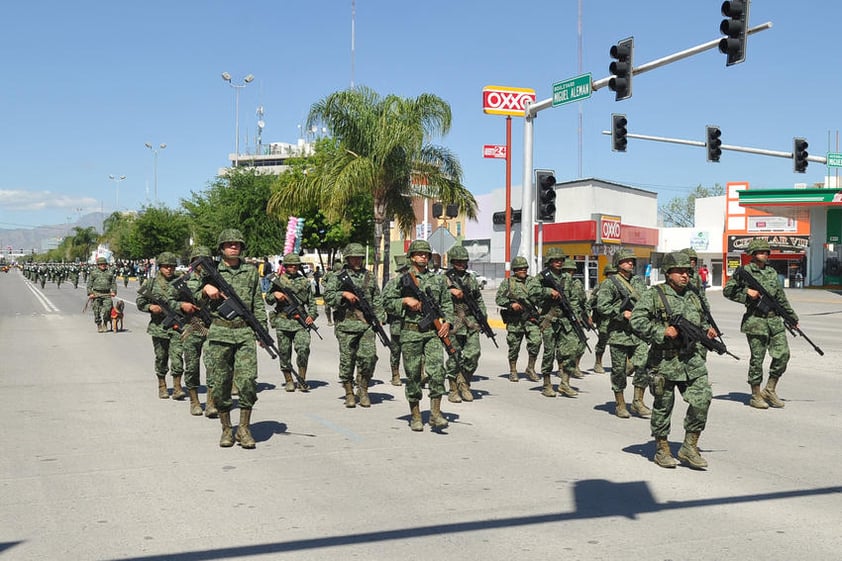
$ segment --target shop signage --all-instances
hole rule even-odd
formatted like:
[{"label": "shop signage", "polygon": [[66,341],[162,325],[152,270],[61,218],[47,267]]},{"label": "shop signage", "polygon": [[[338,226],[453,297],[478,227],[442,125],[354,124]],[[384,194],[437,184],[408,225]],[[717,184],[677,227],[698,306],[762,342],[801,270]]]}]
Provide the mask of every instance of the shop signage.
[{"label": "shop signage", "polygon": [[483,112],[487,114],[493,114],[514,116],[521,117],[525,116],[525,109],[527,105],[535,102],[536,96],[534,89],[489,85],[484,88],[482,92],[483,96]]},{"label": "shop signage", "polygon": [[745,252],[750,242],[754,239],[762,239],[767,241],[773,251],[794,253],[795,252],[805,252],[809,247],[809,236],[797,236],[780,235],[776,236],[729,236],[728,241],[728,252]]},{"label": "shop signage", "polygon": [[617,244],[621,244],[621,218],[617,216],[600,215],[599,220],[599,241],[602,243]]}]

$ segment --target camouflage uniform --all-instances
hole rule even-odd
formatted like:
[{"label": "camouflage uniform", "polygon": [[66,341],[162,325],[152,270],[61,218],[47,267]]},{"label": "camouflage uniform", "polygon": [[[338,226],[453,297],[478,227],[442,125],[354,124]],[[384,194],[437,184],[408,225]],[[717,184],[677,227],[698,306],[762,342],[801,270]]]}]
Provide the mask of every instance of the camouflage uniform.
[{"label": "camouflage uniform", "polygon": [[501,308],[501,315],[506,325],[507,333],[508,359],[510,367],[510,381],[518,381],[517,361],[522,342],[525,337],[528,356],[528,363],[525,373],[531,381],[536,382],[540,380],[534,368],[541,346],[541,332],[538,326],[537,319],[529,322],[527,310],[516,311],[512,308],[513,304],[520,300],[519,304],[523,309],[523,302],[529,305],[528,284],[530,278],[528,274],[521,279],[515,270],[528,267],[527,260],[523,257],[514,257],[511,267],[513,274],[502,282],[498,288],[495,299],[496,304]]},{"label": "camouflage uniform", "polygon": [[416,255],[427,254],[428,261],[432,254],[429,243],[423,240],[416,240],[410,244],[408,255],[411,262],[409,271],[400,276],[401,282],[388,284],[384,294],[384,304],[388,313],[401,317],[401,347],[407,381],[405,387],[405,394],[410,405],[411,419],[411,427],[414,432],[423,430],[419,402],[423,396],[421,380],[422,368],[427,375],[429,396],[431,400],[431,411],[430,422],[434,427],[443,428],[449,425],[440,412],[441,397],[444,393],[444,372],[443,347],[434,326],[421,330],[419,323],[424,319],[426,310],[417,311],[410,309],[403,298],[413,298],[411,291],[403,286],[404,279],[417,279],[419,291],[426,293],[429,289],[432,300],[439,306],[444,317],[438,319],[452,326],[455,322],[453,303],[443,277],[413,261]]},{"label": "camouflage uniform", "polygon": [[[296,354],[296,361],[300,378],[306,381],[307,371],[310,353],[311,337],[310,330],[302,326],[297,319],[283,312],[286,302],[279,300],[276,295],[282,288],[292,293],[301,303],[307,315],[315,320],[318,316],[316,303],[312,293],[309,279],[296,269],[294,273],[288,270],[280,275],[272,273],[269,277],[269,288],[266,294],[266,303],[271,306],[276,305],[276,309],[270,312],[269,322],[275,328],[278,339],[279,361],[285,380],[285,389],[289,392],[294,391],[295,387],[290,369],[293,347]],[[297,254],[286,254],[283,260],[284,266],[301,266],[301,260]],[[302,391],[306,391],[310,388],[306,384],[298,388]]]},{"label": "camouflage uniform", "polygon": [[[574,310],[579,314],[584,326],[590,322],[590,310],[588,301],[583,282],[573,276],[574,272],[578,270],[575,261],[570,258],[565,258],[561,271],[567,271],[571,276],[571,289],[575,292],[580,303],[580,307]],[[580,369],[579,363],[587,348],[584,342],[579,341],[577,348],[575,359],[575,369],[570,372],[571,376],[580,379],[584,377]]]},{"label": "camouflage uniform", "polygon": [[[662,266],[668,277],[668,283],[658,285],[643,293],[633,310],[630,322],[635,333],[651,344],[648,359],[652,374],[654,401],[651,417],[651,432],[657,443],[655,462],[659,466],[669,468],[675,467],[668,441],[676,390],[680,391],[688,406],[684,420],[685,440],[678,454],[679,459],[688,463],[692,468],[703,469],[708,463],[699,455],[697,444],[700,433],[705,429],[712,395],[702,346],[697,343],[686,349],[681,337],[669,338],[666,333],[669,326],[668,315],[678,314],[706,331],[710,329],[702,309],[702,305],[697,293],[670,281],[670,272],[690,271],[690,262],[684,253],[674,253],[665,256]],[[662,294],[667,306],[661,301]]]},{"label": "camouflage uniform", "polygon": [[[364,318],[359,308],[344,297],[342,284],[339,280],[339,272],[330,275],[325,291],[325,302],[333,308],[333,317],[340,354],[339,369],[339,377],[345,390],[346,398],[345,407],[354,407],[353,396],[354,369],[357,368],[360,405],[367,408],[370,404],[367,390],[377,362],[376,335]],[[354,284],[361,291],[381,322],[386,319],[380,292],[373,274],[363,268],[355,270],[347,264],[344,269]],[[360,244],[349,244],[344,253],[346,260],[350,262],[352,257],[360,258],[364,257],[364,250]]]},{"label": "camouflage uniform", "polygon": [[[401,316],[387,312],[387,321],[389,325],[389,331],[391,344],[390,353],[390,366],[392,374],[391,384],[397,386],[401,385],[400,369],[401,347],[400,341],[401,333]],[[385,285],[383,291],[384,295],[391,286],[400,282],[401,275],[406,272],[408,268],[406,256],[402,254],[394,256],[396,268],[396,273]]]},{"label": "camouflage uniform", "polygon": [[[628,365],[634,370],[632,384],[635,389],[632,409],[642,417],[647,417],[652,412],[642,403],[643,394],[648,382],[648,377],[646,372],[647,346],[633,331],[621,308],[626,294],[630,295],[633,306],[646,291],[645,283],[639,276],[625,272],[620,268],[620,263],[635,258],[632,252],[624,250],[615,255],[614,265],[618,270],[617,274],[605,280],[600,286],[597,302],[597,309],[600,315],[608,318],[609,343],[612,369],[611,376],[611,388],[615,396],[616,408],[616,415],[621,418],[630,418],[625,402],[624,391],[627,385]],[[618,284],[624,288],[618,288]]]},{"label": "camouflage uniform", "polygon": [[[472,298],[482,312],[487,315],[486,307],[476,278],[467,272],[468,253],[466,249],[460,245],[452,248],[447,254],[452,267],[445,272],[445,282],[450,292],[453,303],[455,321],[450,336],[455,348],[460,352],[460,359],[450,355],[446,361],[445,370],[449,385],[448,400],[452,402],[473,401],[473,395],[470,388],[473,374],[476,372],[481,354],[480,327],[464,299]],[[457,281],[465,288],[466,293],[457,298],[458,289]],[[464,267],[460,270],[453,265],[454,260],[464,262]]]},{"label": "camouflage uniform", "polygon": [[[556,359],[559,364],[559,373],[561,380],[558,385],[558,392],[567,397],[575,397],[579,393],[569,385],[569,379],[576,366],[576,355],[580,342],[575,330],[569,319],[563,315],[559,300],[553,298],[553,290],[547,285],[540,275],[530,278],[527,286],[531,303],[540,310],[540,326],[544,348],[541,366],[544,384],[542,395],[554,398],[556,394],[550,382]],[[572,276],[560,271],[565,254],[557,248],[550,248],[545,256],[545,265],[555,279],[563,288],[564,292],[560,297],[566,299],[573,310],[578,310],[582,307],[578,295],[572,285]],[[550,264],[554,261],[558,262],[557,269]]]},{"label": "camouflage uniform", "polygon": [[[746,308],[741,324],[741,332],[746,334],[751,353],[747,381],[752,390],[751,407],[766,409],[770,403],[774,407],[784,407],[783,403],[776,394],[776,387],[780,377],[784,375],[790,356],[790,352],[784,323],[781,317],[770,311],[766,312],[758,307],[759,299],[753,299],[748,296],[746,286],[740,283],[732,275],[723,289],[724,296],[730,300],[744,304]],[[769,265],[759,266],[755,260],[743,267],[745,271],[756,279],[784,310],[798,322],[798,316],[792,308],[778,279],[776,271]],[[752,240],[748,249],[753,256],[759,252],[769,252],[769,244],[763,240]],[[759,390],[763,380],[763,363],[767,350],[771,358],[769,369],[769,377],[765,389]]]},{"label": "camouflage uniform", "polygon": [[[598,339],[594,348],[595,360],[593,371],[596,373],[605,373],[602,363],[605,350],[608,343],[609,335],[608,328],[609,318],[600,314],[597,307],[600,288],[603,284],[598,284],[592,291],[589,297],[588,306],[591,312],[591,322],[596,327],[598,335]],[[603,282],[612,282],[608,277],[616,273],[616,268],[611,264],[606,264],[603,268],[603,275],[606,277]]]},{"label": "camouflage uniform", "polygon": [[[87,293],[89,297],[93,296],[93,300],[92,304],[94,319],[99,332],[104,332],[104,326],[110,325],[110,313],[113,306],[112,297],[116,295],[117,291],[116,280],[116,275],[113,269],[106,267],[104,270],[97,267],[89,273],[86,285]],[[107,260],[101,257],[97,259],[97,265],[102,264],[107,264]],[[42,277],[42,287],[43,281],[46,277],[46,268]]]},{"label": "camouflage uniform", "polygon": [[[182,335],[173,329],[165,328],[162,324],[165,318],[164,313],[154,313],[150,310],[150,306],[155,305],[152,300],[158,300],[167,305],[176,298],[176,291],[171,283],[175,280],[171,269],[169,278],[160,270],[154,279],[147,280],[138,292],[136,303],[138,310],[150,314],[150,319],[146,332],[151,336],[155,358],[154,363],[155,373],[158,379],[159,398],[165,399],[169,397],[165,378],[169,371],[173,377],[173,399],[184,399],[185,395],[182,389],[181,380],[184,373]],[[175,256],[168,252],[160,254],[157,261],[159,266],[175,265]]]},{"label": "camouflage uniform", "polygon": [[[213,381],[212,398],[218,410],[222,428],[220,447],[232,447],[235,439],[231,431],[230,410],[232,406],[231,392],[234,383],[238,389],[239,425],[236,434],[236,439],[243,448],[253,449],[256,445],[249,428],[252,409],[257,400],[257,367],[256,338],[254,333],[242,317],[226,321],[217,310],[224,302],[223,298],[211,299],[209,307],[213,320],[208,332],[204,360],[209,379]],[[267,315],[257,268],[248,264],[231,249],[233,243],[238,243],[241,251],[246,249],[242,234],[237,229],[225,229],[218,238],[218,246],[223,256],[217,267],[220,276],[229,284],[261,326],[267,325]],[[197,302],[209,296],[208,276],[202,276],[203,281],[193,296]],[[236,263],[229,266],[225,259]]]}]

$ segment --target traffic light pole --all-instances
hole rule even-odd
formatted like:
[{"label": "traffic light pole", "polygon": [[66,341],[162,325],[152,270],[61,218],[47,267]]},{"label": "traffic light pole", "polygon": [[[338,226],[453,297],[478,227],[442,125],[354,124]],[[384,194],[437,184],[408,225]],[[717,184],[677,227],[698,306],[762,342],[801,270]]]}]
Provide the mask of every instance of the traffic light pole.
[{"label": "traffic light pole", "polygon": [[[765,149],[733,145],[727,145],[723,144],[718,147],[725,152],[725,150],[756,154],[791,159],[795,158],[793,152],[778,151]],[[699,141],[655,136],[631,133],[626,133],[627,138],[693,146],[705,148],[706,144],[704,141]],[[817,156],[809,155],[806,160],[823,164],[827,164],[827,158],[823,156]],[[611,135],[611,131],[602,130],[602,134],[607,135]]]},{"label": "traffic light pole", "polygon": [[[523,162],[521,244],[519,255],[525,257],[530,265],[530,270],[534,272],[538,271],[538,263],[535,256],[534,233],[535,218],[534,213],[534,187],[532,179],[533,159],[534,120],[538,112],[552,107],[553,97],[527,105],[524,112],[524,158]],[[722,37],[702,44],[635,67],[631,71],[632,77],[718,47]],[[766,22],[745,31],[748,36],[772,28],[772,22]],[[592,82],[591,89],[596,90],[607,87],[612,75]],[[781,157],[792,157],[792,153],[777,153],[769,155],[786,155]],[[721,150],[739,148],[723,145]],[[628,134],[628,138],[640,138],[639,135]],[[818,161],[815,156],[809,156],[809,161]],[[695,141],[679,141],[677,142],[687,144]],[[654,137],[648,139],[654,141]],[[755,150],[747,149],[742,151]]]}]

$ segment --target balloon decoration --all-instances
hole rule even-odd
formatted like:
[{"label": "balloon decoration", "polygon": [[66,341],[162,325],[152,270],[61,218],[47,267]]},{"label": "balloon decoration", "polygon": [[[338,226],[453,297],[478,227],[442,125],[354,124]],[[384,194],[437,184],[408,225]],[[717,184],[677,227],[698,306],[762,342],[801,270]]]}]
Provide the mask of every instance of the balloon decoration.
[{"label": "balloon decoration", "polygon": [[296,253],[300,252],[301,248],[301,241],[303,228],[305,221],[305,219],[292,216],[289,217],[284,248],[284,254],[295,252]]}]

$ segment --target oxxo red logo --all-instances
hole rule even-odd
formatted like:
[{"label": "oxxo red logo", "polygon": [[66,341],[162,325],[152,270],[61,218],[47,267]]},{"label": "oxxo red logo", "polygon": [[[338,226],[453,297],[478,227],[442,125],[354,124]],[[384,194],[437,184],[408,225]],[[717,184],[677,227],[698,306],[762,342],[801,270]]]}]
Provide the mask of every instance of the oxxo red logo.
[{"label": "oxxo red logo", "polygon": [[621,219],[618,217],[614,217],[602,216],[600,220],[600,234],[602,243],[613,243],[617,244],[621,243]]},{"label": "oxxo red logo", "polygon": [[534,103],[536,99],[536,95],[534,89],[500,86],[486,86],[483,90],[483,112],[487,114],[494,114],[516,116],[524,117],[527,102]]}]

